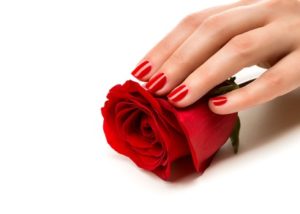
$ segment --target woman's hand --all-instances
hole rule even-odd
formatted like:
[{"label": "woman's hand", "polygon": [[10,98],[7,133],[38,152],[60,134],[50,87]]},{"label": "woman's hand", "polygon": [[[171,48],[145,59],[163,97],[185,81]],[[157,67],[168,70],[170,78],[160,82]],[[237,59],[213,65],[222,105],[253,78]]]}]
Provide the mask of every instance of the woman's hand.
[{"label": "woman's hand", "polygon": [[132,73],[136,78],[147,82],[146,87],[151,91],[159,95],[167,95],[171,103],[178,107],[185,107],[195,102],[212,88],[235,74],[243,68],[253,65],[260,65],[269,68],[263,75],[247,86],[210,100],[209,105],[213,112],[220,114],[227,114],[239,111],[252,106],[269,101],[293,90],[300,86],[300,1],[294,0],[244,0],[233,4],[209,9],[188,16],[147,54]]}]

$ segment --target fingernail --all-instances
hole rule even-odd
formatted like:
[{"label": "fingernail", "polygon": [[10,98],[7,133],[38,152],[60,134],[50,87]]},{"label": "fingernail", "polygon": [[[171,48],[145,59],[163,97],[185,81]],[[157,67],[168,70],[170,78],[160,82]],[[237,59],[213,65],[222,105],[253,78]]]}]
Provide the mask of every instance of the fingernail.
[{"label": "fingernail", "polygon": [[215,97],[210,99],[215,106],[219,106],[223,105],[227,102],[227,98],[223,96],[218,96],[220,97]]},{"label": "fingernail", "polygon": [[188,92],[188,87],[187,89],[186,85],[182,85],[178,87],[174,90],[167,96],[171,101],[176,102],[180,101],[181,100],[186,96]]},{"label": "fingernail", "polygon": [[137,79],[141,79],[142,78],[148,74],[149,74],[152,68],[152,67],[149,61],[144,61],[136,67],[132,72],[131,74],[137,78]]},{"label": "fingernail", "polygon": [[146,85],[146,87],[149,91],[154,93],[155,92],[162,88],[166,83],[167,81],[167,79],[164,73],[159,73],[157,74],[149,80],[149,81]]}]

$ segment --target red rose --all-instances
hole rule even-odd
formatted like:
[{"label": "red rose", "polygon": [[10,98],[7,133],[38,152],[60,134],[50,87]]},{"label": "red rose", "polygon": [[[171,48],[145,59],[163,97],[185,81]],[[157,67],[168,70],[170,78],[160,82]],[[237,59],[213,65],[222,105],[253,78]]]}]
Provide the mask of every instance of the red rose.
[{"label": "red rose", "polygon": [[223,115],[219,115],[215,114],[208,109],[207,99],[203,98],[191,106],[183,109],[176,108],[168,102],[166,98],[162,97],[155,97],[137,83],[132,81],[128,81],[121,85],[117,85],[112,88],[108,94],[105,106],[101,109],[104,120],[103,128],[108,142],[112,148],[121,154],[129,157],[135,162],[137,166],[155,173],[163,179],[168,180],[171,174],[171,167],[172,163],[182,157],[191,155],[196,171],[202,173],[209,165],[214,155],[230,136],[237,120],[237,114]]}]

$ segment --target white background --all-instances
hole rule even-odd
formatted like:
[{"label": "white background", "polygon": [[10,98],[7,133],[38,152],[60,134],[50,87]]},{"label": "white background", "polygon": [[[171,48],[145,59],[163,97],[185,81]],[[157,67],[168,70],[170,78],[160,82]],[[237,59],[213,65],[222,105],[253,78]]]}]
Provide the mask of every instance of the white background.
[{"label": "white background", "polygon": [[[109,88],[130,78],[130,72],[145,53],[183,17],[191,12],[230,1],[178,0],[151,1],[139,0],[111,0],[107,1],[77,0],[26,1],[2,0],[0,4],[0,208],[0,214],[19,213],[41,214],[52,213],[92,214],[97,213],[270,213],[299,213],[300,175],[299,169],[300,157],[300,90],[296,91],[267,104],[241,112],[242,126],[240,154],[233,155],[230,145],[226,145],[218,154],[210,167],[202,176],[192,175],[173,183],[164,182],[152,174],[139,169],[129,160],[116,154],[107,144],[102,129],[102,119],[99,109],[103,104]],[[239,75],[239,81],[259,72],[259,68],[253,67]]]}]

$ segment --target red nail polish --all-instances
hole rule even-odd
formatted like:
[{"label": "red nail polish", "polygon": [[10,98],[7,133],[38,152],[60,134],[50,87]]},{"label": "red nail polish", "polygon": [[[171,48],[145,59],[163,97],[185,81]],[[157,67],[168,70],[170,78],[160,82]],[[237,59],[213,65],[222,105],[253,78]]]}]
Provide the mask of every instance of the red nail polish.
[{"label": "red nail polish", "polygon": [[167,79],[164,73],[159,73],[157,74],[149,80],[149,81],[146,85],[146,87],[149,91],[153,93],[157,91],[163,87],[166,84],[167,80]]},{"label": "red nail polish", "polygon": [[147,75],[148,74],[149,74],[152,68],[152,66],[151,66],[149,61],[145,61],[140,64],[133,70],[131,74],[137,78],[140,79]]},{"label": "red nail polish", "polygon": [[226,103],[227,102],[227,98],[223,96],[218,96],[220,97],[215,97],[210,99],[215,106],[220,106]]},{"label": "red nail polish", "polygon": [[186,96],[188,92],[188,87],[187,89],[186,85],[182,85],[178,87],[174,90],[167,96],[171,101],[176,102],[180,101],[181,100]]}]

